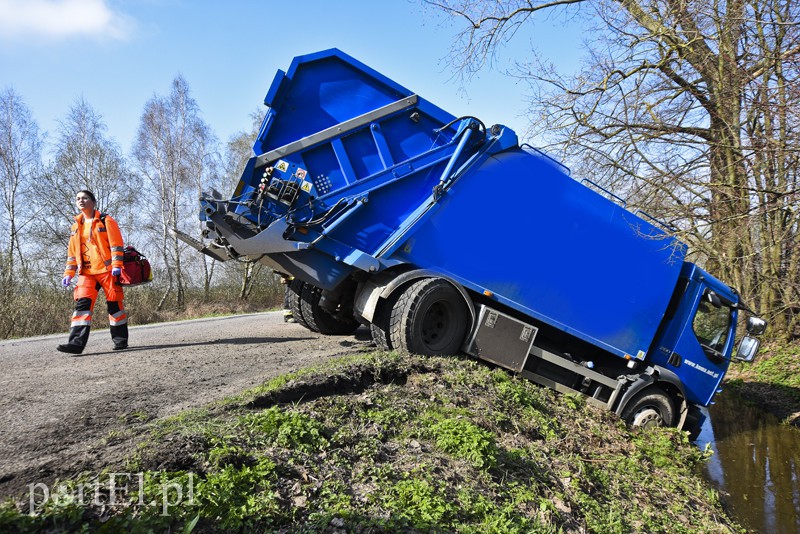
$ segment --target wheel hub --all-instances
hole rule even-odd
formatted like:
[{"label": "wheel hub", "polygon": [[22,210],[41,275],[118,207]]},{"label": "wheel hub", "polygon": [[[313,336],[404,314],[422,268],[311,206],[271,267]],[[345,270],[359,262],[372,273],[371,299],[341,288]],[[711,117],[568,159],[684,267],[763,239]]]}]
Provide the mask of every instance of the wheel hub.
[{"label": "wheel hub", "polygon": [[422,328],[422,338],[426,345],[432,346],[438,343],[448,330],[448,309],[441,303],[434,303],[427,312],[424,317]]},{"label": "wheel hub", "polygon": [[663,426],[663,417],[655,408],[649,407],[645,407],[636,413],[633,418],[632,426],[636,427],[649,428],[659,427]]}]

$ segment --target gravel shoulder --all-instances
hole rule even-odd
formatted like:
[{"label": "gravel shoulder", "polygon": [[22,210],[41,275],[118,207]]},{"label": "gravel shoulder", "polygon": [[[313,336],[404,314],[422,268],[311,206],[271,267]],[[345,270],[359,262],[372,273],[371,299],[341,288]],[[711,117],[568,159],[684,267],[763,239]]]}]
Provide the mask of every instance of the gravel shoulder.
[{"label": "gravel shoulder", "polygon": [[238,393],[272,378],[340,355],[358,352],[371,347],[369,332],[362,328],[355,335],[337,337],[314,334],[296,324],[284,324],[280,311],[134,327],[130,328],[130,349],[120,352],[112,351],[108,330],[93,331],[86,351],[76,358],[57,352],[54,347],[66,340],[66,335],[0,341],[0,500],[25,492],[31,483],[49,484],[55,479],[97,469],[121,460],[146,423]]}]

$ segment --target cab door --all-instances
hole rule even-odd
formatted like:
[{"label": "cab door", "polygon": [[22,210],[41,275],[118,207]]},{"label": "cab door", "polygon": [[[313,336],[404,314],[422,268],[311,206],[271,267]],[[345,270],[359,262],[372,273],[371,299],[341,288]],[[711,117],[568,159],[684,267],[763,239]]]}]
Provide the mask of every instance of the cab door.
[{"label": "cab door", "polygon": [[737,296],[730,288],[695,265],[687,262],[684,266],[681,275],[681,281],[685,289],[682,295],[676,295],[676,305],[667,319],[668,323],[654,353],[654,362],[674,372],[681,380],[688,401],[704,406],[709,404],[720,384],[729,365],[734,342]]}]

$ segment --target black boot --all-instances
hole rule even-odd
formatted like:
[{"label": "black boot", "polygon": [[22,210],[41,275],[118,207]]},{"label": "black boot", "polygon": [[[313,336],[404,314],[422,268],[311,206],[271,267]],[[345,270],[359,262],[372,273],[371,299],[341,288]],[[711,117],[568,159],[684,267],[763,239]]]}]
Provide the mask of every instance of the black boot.
[{"label": "black boot", "polygon": [[67,343],[69,344],[61,344],[57,346],[57,350],[61,352],[70,354],[75,355],[79,355],[83,352],[83,347],[76,345]]}]

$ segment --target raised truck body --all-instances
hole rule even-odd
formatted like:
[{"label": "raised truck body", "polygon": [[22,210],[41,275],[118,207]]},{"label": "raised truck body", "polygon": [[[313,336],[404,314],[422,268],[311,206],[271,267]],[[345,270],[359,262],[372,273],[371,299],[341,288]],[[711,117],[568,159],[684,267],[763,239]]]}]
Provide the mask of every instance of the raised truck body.
[{"label": "raised truck body", "polygon": [[[265,99],[268,110],[249,161],[230,200],[213,191],[201,199],[208,240],[203,244],[183,235],[184,240],[220,261],[232,258],[259,261],[288,278],[296,318],[303,326],[327,334],[350,334],[360,323],[369,326],[377,346],[425,354],[452,354],[462,351],[561,391],[582,393],[592,403],[614,411],[636,426],[667,425],[695,429],[701,417],[699,407],[710,404],[734,354],[737,316],[744,307],[736,291],[685,259],[686,247],[648,214],[627,211],[624,201],[590,182],[574,180],[564,166],[531,147],[519,145],[516,133],[500,124],[488,127],[475,117],[455,117],[337,49],[296,57],[287,72],[278,71]],[[756,338],[745,337],[740,357],[751,360],[758,345]],[[747,331],[761,334],[764,322],[751,317]]]}]

